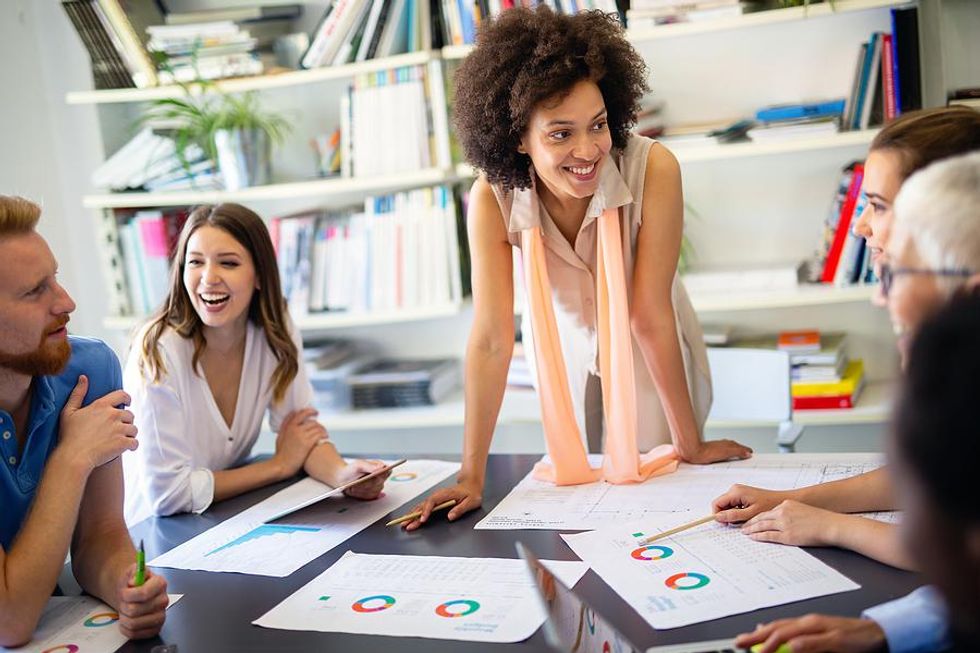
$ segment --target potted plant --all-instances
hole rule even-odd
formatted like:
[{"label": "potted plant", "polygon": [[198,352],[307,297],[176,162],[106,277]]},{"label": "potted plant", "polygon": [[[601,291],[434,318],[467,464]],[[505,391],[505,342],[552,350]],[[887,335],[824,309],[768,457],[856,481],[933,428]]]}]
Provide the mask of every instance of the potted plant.
[{"label": "potted plant", "polygon": [[165,125],[170,129],[176,145],[176,154],[184,170],[193,177],[191,163],[202,155],[216,165],[221,175],[225,189],[232,190],[268,183],[271,175],[271,148],[283,141],[290,127],[284,116],[261,109],[256,95],[251,92],[237,95],[225,93],[215,83],[204,80],[196,80],[191,82],[177,82],[184,92],[183,97],[165,98],[152,101],[140,120],[142,124]]}]

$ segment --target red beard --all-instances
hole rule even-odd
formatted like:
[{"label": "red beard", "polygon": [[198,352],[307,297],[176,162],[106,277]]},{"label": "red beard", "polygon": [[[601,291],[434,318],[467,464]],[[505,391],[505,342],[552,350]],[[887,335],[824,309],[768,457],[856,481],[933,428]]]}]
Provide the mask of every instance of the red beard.
[{"label": "red beard", "polygon": [[47,343],[47,338],[50,333],[66,325],[69,319],[65,317],[48,326],[43,333],[38,347],[34,351],[22,354],[9,354],[0,350],[0,367],[8,369],[21,374],[32,376],[38,376],[58,374],[63,370],[71,356],[71,346],[67,339]]}]

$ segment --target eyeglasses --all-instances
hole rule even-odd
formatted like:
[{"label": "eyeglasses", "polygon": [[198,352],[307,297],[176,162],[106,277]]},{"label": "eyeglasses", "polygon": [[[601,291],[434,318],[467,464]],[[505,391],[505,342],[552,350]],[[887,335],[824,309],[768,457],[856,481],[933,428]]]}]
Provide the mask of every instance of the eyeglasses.
[{"label": "eyeglasses", "polygon": [[975,273],[967,269],[938,269],[922,268],[900,267],[893,267],[887,263],[881,265],[880,277],[883,295],[887,297],[894,282],[895,277],[906,274],[929,275],[933,275],[951,277],[968,277]]}]

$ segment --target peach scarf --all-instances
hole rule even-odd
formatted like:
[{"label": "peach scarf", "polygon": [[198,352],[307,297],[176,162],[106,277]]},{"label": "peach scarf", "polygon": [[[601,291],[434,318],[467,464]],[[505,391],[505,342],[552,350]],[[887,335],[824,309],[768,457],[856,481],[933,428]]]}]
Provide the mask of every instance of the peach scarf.
[{"label": "peach scarf", "polygon": [[670,473],[677,468],[678,458],[672,445],[661,445],[644,454],[637,453],[636,393],[632,349],[632,340],[618,208],[607,208],[598,219],[596,284],[598,343],[606,433],[603,464],[600,469],[591,469],[575,417],[555,316],[541,228],[535,227],[521,231],[524,276],[533,335],[539,394],[546,442],[551,464],[540,462],[534,468],[533,477],[560,485],[584,484],[602,479],[615,484],[640,482],[655,475]]}]

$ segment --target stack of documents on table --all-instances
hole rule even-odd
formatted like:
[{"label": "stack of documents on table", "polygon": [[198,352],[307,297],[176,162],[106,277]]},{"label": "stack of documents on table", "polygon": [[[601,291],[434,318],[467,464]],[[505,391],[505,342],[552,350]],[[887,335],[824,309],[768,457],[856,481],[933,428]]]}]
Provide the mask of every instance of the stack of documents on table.
[{"label": "stack of documents on table", "polygon": [[[505,643],[521,641],[531,636],[546,619],[526,562],[518,559],[476,558],[392,555],[369,555],[347,552],[340,560],[305,586],[253,623],[268,628]],[[545,565],[567,586],[574,586],[587,570],[587,565],[576,561],[544,561]]]}]

